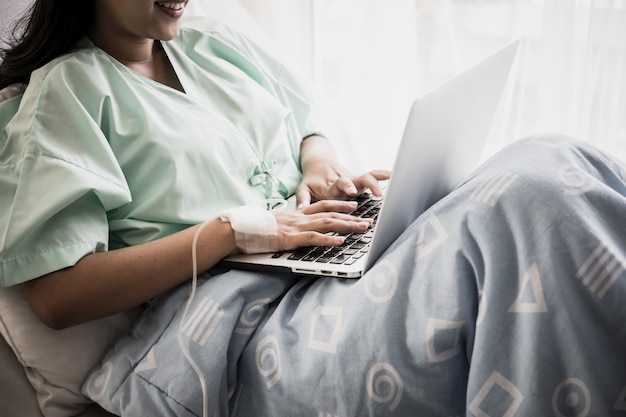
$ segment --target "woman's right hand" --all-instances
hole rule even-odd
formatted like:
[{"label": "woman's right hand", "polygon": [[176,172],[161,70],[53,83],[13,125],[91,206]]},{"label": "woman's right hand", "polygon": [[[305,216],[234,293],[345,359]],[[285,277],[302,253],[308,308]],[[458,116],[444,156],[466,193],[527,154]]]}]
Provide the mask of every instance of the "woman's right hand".
[{"label": "woman's right hand", "polygon": [[329,200],[322,200],[295,211],[280,211],[274,212],[278,225],[277,239],[280,250],[291,250],[305,246],[337,246],[343,244],[345,237],[328,235],[330,231],[344,234],[365,232],[372,224],[372,220],[361,218],[347,214],[356,209],[357,203],[349,201]]}]

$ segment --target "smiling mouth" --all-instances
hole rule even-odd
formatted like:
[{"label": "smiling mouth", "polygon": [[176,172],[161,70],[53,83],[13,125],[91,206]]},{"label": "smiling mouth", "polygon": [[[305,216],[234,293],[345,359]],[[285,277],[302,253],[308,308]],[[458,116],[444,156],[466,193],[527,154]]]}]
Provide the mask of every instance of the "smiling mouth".
[{"label": "smiling mouth", "polygon": [[159,6],[167,9],[176,11],[184,9],[185,5],[185,2],[157,2],[155,3]]}]

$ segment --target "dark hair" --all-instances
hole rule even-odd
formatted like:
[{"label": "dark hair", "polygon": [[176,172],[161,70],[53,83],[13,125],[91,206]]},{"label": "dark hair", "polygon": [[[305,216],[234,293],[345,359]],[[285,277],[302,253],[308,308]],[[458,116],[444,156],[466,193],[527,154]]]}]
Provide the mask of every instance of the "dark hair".
[{"label": "dark hair", "polygon": [[93,0],[36,0],[33,4],[17,22],[13,29],[11,37],[6,48],[0,51],[0,89],[15,83],[28,83],[31,73],[55,58],[66,53],[86,34],[92,23],[94,4]]}]

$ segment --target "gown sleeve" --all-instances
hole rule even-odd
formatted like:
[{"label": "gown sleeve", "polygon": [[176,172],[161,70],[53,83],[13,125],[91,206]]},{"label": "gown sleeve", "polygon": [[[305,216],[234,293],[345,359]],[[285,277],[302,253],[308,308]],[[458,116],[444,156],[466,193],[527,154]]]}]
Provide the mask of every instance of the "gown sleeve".
[{"label": "gown sleeve", "polygon": [[107,211],[131,202],[130,191],[120,167],[107,141],[93,116],[99,105],[97,97],[83,97],[76,85],[82,77],[90,76],[89,70],[77,75],[68,66],[59,65],[35,71],[17,109],[15,100],[0,104],[0,121],[6,121],[0,128],[0,286],[15,285],[72,265],[89,253],[108,250],[109,236]]}]

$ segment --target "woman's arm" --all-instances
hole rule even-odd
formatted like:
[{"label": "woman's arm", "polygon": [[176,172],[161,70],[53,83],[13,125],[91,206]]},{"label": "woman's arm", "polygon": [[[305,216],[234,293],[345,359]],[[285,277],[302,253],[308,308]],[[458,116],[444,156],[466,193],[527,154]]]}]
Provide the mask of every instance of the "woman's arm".
[{"label": "woman's arm", "polygon": [[350,198],[370,189],[374,195],[381,196],[381,191],[377,182],[391,178],[388,170],[374,170],[359,176],[355,176],[338,161],[335,153],[329,141],[321,136],[314,135],[306,138],[302,142],[300,152],[300,160],[303,173],[303,179],[296,192],[299,207],[303,207],[314,201],[329,199],[342,200]]},{"label": "woman's arm", "polygon": [[[192,240],[199,225],[151,242],[112,251],[90,254],[84,257],[74,266],[57,271],[23,284],[25,296],[36,315],[47,325],[56,329],[63,328],[116,313],[143,303],[190,278],[192,274]],[[229,224],[216,219],[200,233],[197,246],[198,271],[204,271],[214,265],[222,258],[235,249],[233,233]]]},{"label": "woman's arm", "polygon": [[[192,276],[192,245],[194,237],[200,225],[188,229],[154,241],[116,250],[86,255],[75,265],[46,275],[23,284],[25,296],[34,312],[42,322],[55,329],[60,329],[113,314],[141,304],[187,280]],[[325,232],[361,232],[367,229],[372,223],[344,213],[354,210],[355,206],[349,202],[337,201],[323,201],[294,212],[279,212],[275,214],[278,225],[277,237],[280,250],[294,249],[301,246],[316,245],[334,246],[343,243],[343,237],[327,236]],[[198,271],[204,271],[215,265],[224,257],[236,249],[234,234],[230,223],[215,219],[208,223],[199,235],[197,243],[197,255]]]}]

